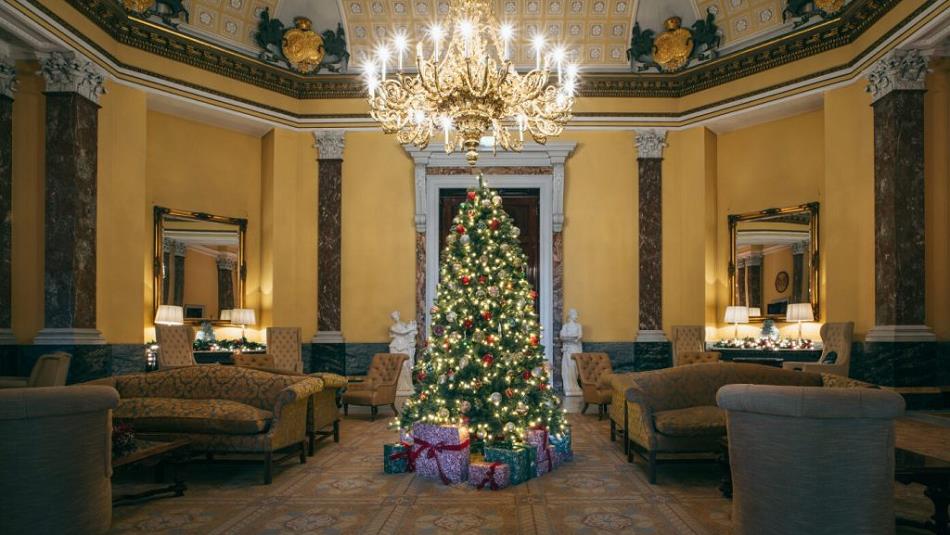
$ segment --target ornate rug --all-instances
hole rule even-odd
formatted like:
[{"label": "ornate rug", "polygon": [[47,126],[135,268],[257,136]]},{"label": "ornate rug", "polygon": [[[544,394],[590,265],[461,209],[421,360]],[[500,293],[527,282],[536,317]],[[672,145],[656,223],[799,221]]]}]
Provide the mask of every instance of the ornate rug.
[{"label": "ornate rug", "polygon": [[[627,463],[619,444],[609,442],[607,421],[572,413],[570,418],[574,427],[575,460],[552,473],[504,491],[477,491],[466,484],[450,487],[409,474],[385,475],[382,471],[382,443],[395,439],[384,417],[372,423],[361,414],[343,419],[341,444],[325,442],[303,466],[291,460],[276,468],[272,486],[262,486],[260,466],[199,464],[186,468],[188,491],[184,497],[157,499],[114,509],[113,533],[274,534],[278,533],[375,534],[453,534],[457,533],[554,534],[569,533],[592,534],[632,533],[645,535],[730,533],[730,501],[721,497],[717,489],[720,473],[715,463],[664,465],[659,468],[659,485],[648,485],[641,466]],[[921,519],[931,514],[929,501],[923,497],[922,487],[896,485],[897,507],[902,516]],[[151,471],[125,474],[115,482],[114,493],[134,492],[150,484]],[[898,534],[924,533],[900,528]]]}]

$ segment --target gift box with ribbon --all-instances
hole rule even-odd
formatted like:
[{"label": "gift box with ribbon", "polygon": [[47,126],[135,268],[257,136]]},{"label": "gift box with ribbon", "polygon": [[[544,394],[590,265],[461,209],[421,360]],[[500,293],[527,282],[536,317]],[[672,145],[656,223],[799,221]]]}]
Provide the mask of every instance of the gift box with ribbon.
[{"label": "gift box with ribbon", "polygon": [[511,473],[509,465],[497,461],[491,462],[481,460],[470,462],[469,471],[469,483],[478,489],[487,488],[491,490],[499,490],[508,487],[511,483]]},{"label": "gift box with ribbon", "polygon": [[565,430],[557,434],[551,434],[549,437],[549,441],[555,450],[555,466],[561,462],[572,461],[574,456],[572,448],[572,443],[571,430],[568,426]]},{"label": "gift box with ribbon", "polygon": [[384,472],[388,474],[394,474],[414,471],[414,467],[410,462],[412,447],[410,444],[403,442],[398,443],[384,444]]},{"label": "gift box with ribbon", "polygon": [[546,428],[535,428],[529,430],[526,437],[526,442],[530,448],[534,449],[536,453],[536,461],[535,476],[540,476],[551,471],[555,468],[555,464],[554,447],[549,444],[549,434]]},{"label": "gift box with ribbon", "polygon": [[510,447],[512,448],[486,446],[484,449],[484,457],[486,462],[499,462],[509,465],[510,479],[512,485],[520,484],[534,477],[536,473],[536,451],[533,447],[520,446]]},{"label": "gift box with ribbon", "polygon": [[417,423],[413,425],[413,446],[409,461],[415,467],[415,471],[422,477],[440,480],[446,485],[466,481],[469,475],[470,442],[467,430],[456,427]]}]

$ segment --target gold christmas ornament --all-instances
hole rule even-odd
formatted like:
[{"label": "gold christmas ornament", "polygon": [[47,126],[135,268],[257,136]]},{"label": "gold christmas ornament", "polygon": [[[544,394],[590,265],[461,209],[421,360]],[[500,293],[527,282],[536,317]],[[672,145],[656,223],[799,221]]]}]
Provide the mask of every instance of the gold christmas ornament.
[{"label": "gold christmas ornament", "polygon": [[681,17],[674,16],[667,19],[664,23],[666,30],[654,40],[653,58],[663,71],[670,72],[683,68],[688,62],[694,46],[690,31],[681,27]]},{"label": "gold christmas ornament", "polygon": [[324,45],[322,37],[312,30],[312,22],[307,17],[296,17],[294,21],[295,27],[287,31],[283,36],[282,49],[284,55],[295,70],[304,73],[310,73],[318,68],[324,57]]},{"label": "gold christmas ornament", "polygon": [[154,6],[156,0],[122,0],[122,5],[126,11],[130,11],[136,13],[142,13]]}]

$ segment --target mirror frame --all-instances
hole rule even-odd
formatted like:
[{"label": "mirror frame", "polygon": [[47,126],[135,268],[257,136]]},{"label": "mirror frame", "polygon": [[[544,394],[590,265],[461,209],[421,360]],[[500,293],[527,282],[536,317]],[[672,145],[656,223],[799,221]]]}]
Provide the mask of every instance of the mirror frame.
[{"label": "mirror frame", "polygon": [[[246,243],[247,219],[221,216],[200,212],[174,209],[155,205],[153,209],[154,224],[153,229],[153,317],[162,299],[162,271],[164,216],[171,216],[187,220],[211,222],[234,225],[238,227],[239,240],[238,263],[239,261],[237,297],[240,309],[245,307],[246,277],[247,273],[246,250]],[[210,320],[212,324],[224,325],[228,323],[220,320]],[[184,319],[186,323],[200,323],[195,320]]]},{"label": "mirror frame", "polygon": [[[730,258],[728,268],[730,291],[730,305],[735,305],[738,301],[737,266],[737,230],[738,223],[765,219],[780,215],[791,215],[803,213],[810,213],[810,228],[809,251],[811,261],[809,277],[810,299],[815,321],[820,320],[820,289],[819,226],[819,202],[812,202],[799,205],[781,208],[772,208],[759,211],[728,215],[728,219],[730,238]],[[785,321],[785,316],[773,316],[764,316],[750,317],[750,322],[760,322],[768,318],[780,321]]]}]

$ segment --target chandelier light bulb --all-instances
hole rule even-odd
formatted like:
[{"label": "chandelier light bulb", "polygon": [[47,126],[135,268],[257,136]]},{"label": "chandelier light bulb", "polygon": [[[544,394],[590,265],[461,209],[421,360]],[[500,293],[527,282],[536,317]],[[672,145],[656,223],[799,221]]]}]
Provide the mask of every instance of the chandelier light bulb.
[{"label": "chandelier light bulb", "polygon": [[510,60],[509,46],[514,36],[514,28],[512,24],[508,23],[503,23],[500,28],[500,36],[503,42],[503,60]]},{"label": "chandelier light bulb", "polygon": [[386,72],[387,64],[390,58],[391,54],[389,49],[385,46],[379,46],[376,52],[377,60],[380,66],[380,79],[385,81],[386,77]]},{"label": "chandelier light bulb", "polygon": [[544,36],[539,33],[534,35],[532,39],[532,46],[536,53],[536,69],[540,70],[542,65],[541,64],[542,52],[544,47],[545,41]]},{"label": "chandelier light bulb", "polygon": [[439,60],[440,43],[444,36],[444,31],[441,25],[435,23],[430,29],[430,35],[433,41],[434,47],[434,56],[435,62]]},{"label": "chandelier light bulb", "polygon": [[394,46],[398,54],[398,71],[402,72],[403,68],[403,64],[404,54],[408,47],[408,39],[405,33],[401,32],[397,32],[394,37]]},{"label": "chandelier light bulb", "polygon": [[556,63],[558,74],[558,83],[560,84],[562,81],[562,67],[564,63],[566,56],[566,49],[562,46],[558,46],[554,48],[552,55],[555,63]]}]

